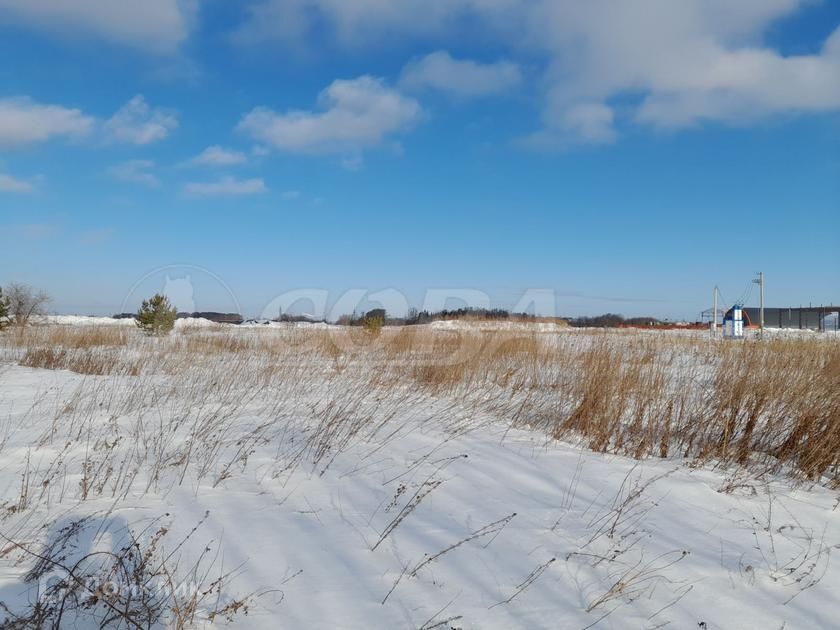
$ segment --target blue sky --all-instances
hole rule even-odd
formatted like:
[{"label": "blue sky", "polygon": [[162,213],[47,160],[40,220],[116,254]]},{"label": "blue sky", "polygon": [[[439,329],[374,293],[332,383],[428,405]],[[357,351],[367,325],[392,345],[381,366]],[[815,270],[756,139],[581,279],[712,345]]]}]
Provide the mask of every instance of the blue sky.
[{"label": "blue sky", "polygon": [[710,304],[712,287],[719,284],[727,301],[741,296],[755,271],[765,271],[770,306],[840,302],[840,4],[826,0],[659,0],[574,2],[539,0],[257,0],[249,2],[154,0],[130,5],[105,1],[0,0],[0,284],[20,280],[49,290],[57,313],[105,314],[129,306],[170,279],[192,277],[195,307],[261,313],[282,293],[303,288],[327,291],[332,303],[347,289],[397,289],[413,306],[422,306],[428,289],[475,289],[486,293],[495,305],[513,307],[526,289],[553,289],[559,315],[615,312],[693,319]]}]

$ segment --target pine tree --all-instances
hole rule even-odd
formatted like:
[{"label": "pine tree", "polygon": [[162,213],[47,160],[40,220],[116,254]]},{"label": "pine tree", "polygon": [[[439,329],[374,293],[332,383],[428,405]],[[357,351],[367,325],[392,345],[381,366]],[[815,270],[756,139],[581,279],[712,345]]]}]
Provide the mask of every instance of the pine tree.
[{"label": "pine tree", "polygon": [[144,300],[136,316],[136,324],[145,334],[158,336],[168,334],[173,329],[177,315],[177,310],[164,295],[157,294],[148,300]]},{"label": "pine tree", "polygon": [[366,332],[376,336],[380,333],[386,319],[386,313],[385,309],[374,309],[367,312],[362,319],[362,324]]},{"label": "pine tree", "polygon": [[2,286],[0,289],[0,331],[8,325],[10,321],[9,316],[9,306],[8,299],[3,296]]}]

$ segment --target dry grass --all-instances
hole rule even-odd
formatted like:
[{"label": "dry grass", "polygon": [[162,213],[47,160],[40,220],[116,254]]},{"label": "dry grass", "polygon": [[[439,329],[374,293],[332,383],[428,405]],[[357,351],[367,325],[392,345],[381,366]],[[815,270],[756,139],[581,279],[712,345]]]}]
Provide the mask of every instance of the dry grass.
[{"label": "dry grass", "polygon": [[113,347],[126,345],[133,336],[134,331],[133,327],[124,326],[42,326],[17,328],[9,332],[6,342],[16,347],[28,347],[35,343],[46,346],[68,349],[89,349],[104,346]]},{"label": "dry grass", "polygon": [[[166,495],[176,488],[233,487],[243,475],[287,482],[297,468],[323,476],[339,455],[351,450],[360,470],[382,458],[390,441],[431,421],[442,430],[441,442],[411,465],[404,475],[424,465],[433,469],[421,484],[397,493],[384,512],[395,510],[371,548],[389,539],[446,480],[437,473],[464,454],[437,460],[436,451],[448,441],[493,422],[538,432],[551,439],[572,441],[599,452],[624,454],[636,458],[687,458],[691,463],[731,467],[734,476],[768,472],[833,486],[840,486],[840,339],[827,336],[712,343],[702,335],[618,330],[538,332],[538,327],[490,331],[468,326],[439,330],[432,327],[384,328],[374,335],[360,328],[291,326],[279,328],[190,327],[163,338],[148,338],[132,327],[43,326],[0,333],[0,361],[87,375],[34,393],[34,403],[14,430],[27,432],[26,454],[4,452],[9,426],[0,435],[0,455],[16,458],[18,479],[0,499],[0,525],[19,524],[0,555],[40,553],[39,513],[71,503],[75,510]],[[588,524],[593,536],[580,552],[610,566],[608,586],[587,605],[590,611],[645,595],[650,585],[663,583],[669,567],[686,556],[683,551],[621,564],[643,535],[636,525],[653,504],[642,495],[653,480],[634,482],[629,476],[612,505]],[[131,575],[135,581],[151,576],[171,586],[184,578],[213,587],[163,599],[112,602],[102,609],[107,618],[125,611],[144,619],[165,619],[173,628],[247,612],[247,597],[208,612],[197,597],[222,586],[194,567],[162,567],[144,560]],[[478,529],[435,554],[406,565],[391,591],[467,541],[494,537],[514,515]],[[105,557],[105,565],[90,568],[100,574],[146,555],[160,537],[143,535]],[[807,586],[820,578],[811,566],[826,562],[820,545],[791,564]],[[22,610],[20,627],[49,626],[62,607]],[[538,579],[554,559],[546,557],[508,594],[509,602]],[[768,564],[777,572],[788,566],[782,561]],[[78,615],[94,614],[82,605]]]},{"label": "dry grass", "polygon": [[[224,398],[225,412],[214,418],[217,433],[199,421],[195,430],[223,439],[225,432],[222,420],[251,401],[261,400],[265,408],[291,407],[310,388],[325,386],[330,393],[317,410],[322,419],[294,461],[308,456],[323,462],[359,433],[370,430],[378,415],[398,416],[419,397],[440,399],[473,413],[486,413],[515,425],[539,429],[555,439],[582,440],[592,450],[642,457],[690,457],[699,461],[759,467],[837,484],[840,478],[840,345],[833,339],[783,338],[737,343],[711,343],[701,335],[641,333],[625,331],[601,332],[536,333],[527,331],[436,330],[425,327],[387,328],[374,336],[357,329],[291,327],[280,329],[239,329],[227,327],[185,330],[164,339],[148,340],[131,328],[51,326],[0,336],[0,352],[25,366],[68,370],[84,374],[140,377],[136,388],[127,387],[126,406],[150,404],[143,385],[154,375],[169,375],[174,398],[176,384],[198,398],[212,386],[212,399]],[[374,397],[376,412],[362,411]]]},{"label": "dry grass", "polygon": [[[21,544],[5,536],[1,538],[3,555],[16,555],[33,563],[23,582],[42,586],[26,608],[11,614],[2,627],[12,629],[77,627],[81,623],[85,627],[146,629],[165,626],[182,630],[195,627],[202,604],[215,598],[231,579],[231,573],[220,573],[215,579],[211,573],[216,562],[209,545],[191,567],[179,567],[179,558],[164,551],[164,542],[169,531],[167,526],[155,520],[138,532],[130,528],[121,517],[109,512],[73,519],[64,519],[52,524],[44,544]],[[215,608],[211,605],[204,615],[211,621],[220,616],[230,624],[239,613],[247,614],[249,602],[260,597],[262,593],[253,593]],[[193,536],[206,518],[207,514],[175,548],[177,550]]]}]

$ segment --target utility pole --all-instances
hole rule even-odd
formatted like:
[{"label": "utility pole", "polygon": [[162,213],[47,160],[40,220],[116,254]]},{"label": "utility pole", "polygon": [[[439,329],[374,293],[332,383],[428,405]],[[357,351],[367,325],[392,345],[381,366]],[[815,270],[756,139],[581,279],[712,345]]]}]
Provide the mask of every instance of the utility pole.
[{"label": "utility pole", "polygon": [[757,274],[758,278],[753,280],[753,282],[759,284],[760,292],[760,332],[762,337],[764,336],[765,320],[764,315],[765,293],[765,288],[764,275],[762,271]]},{"label": "utility pole", "polygon": [[763,338],[765,327],[765,285],[764,276],[763,272],[759,272],[760,288],[760,330]]},{"label": "utility pole", "polygon": [[711,327],[711,337],[715,339],[717,332],[717,327],[718,305],[718,287],[715,285],[713,293],[713,317]]}]

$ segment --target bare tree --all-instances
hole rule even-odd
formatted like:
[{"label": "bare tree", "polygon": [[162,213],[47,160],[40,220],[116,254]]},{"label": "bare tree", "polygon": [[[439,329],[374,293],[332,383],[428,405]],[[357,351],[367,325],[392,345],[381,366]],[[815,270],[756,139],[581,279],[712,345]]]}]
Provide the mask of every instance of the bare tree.
[{"label": "bare tree", "polygon": [[6,327],[10,322],[9,310],[9,306],[7,298],[3,294],[2,286],[0,289],[0,330]]},{"label": "bare tree", "polygon": [[50,297],[45,291],[34,288],[28,285],[17,283],[11,283],[6,288],[4,292],[8,307],[9,318],[17,325],[22,326],[27,325],[33,316],[41,316],[45,314],[45,307],[50,301]]}]

